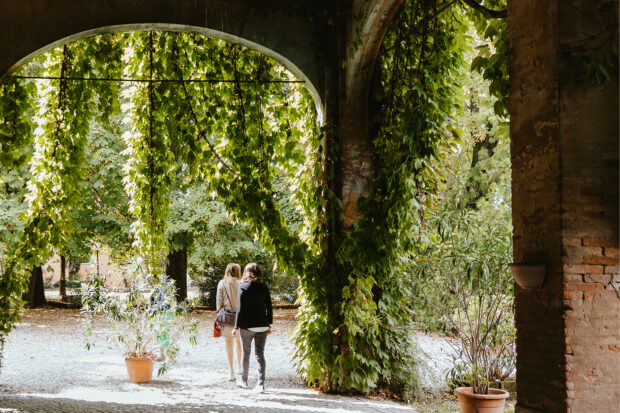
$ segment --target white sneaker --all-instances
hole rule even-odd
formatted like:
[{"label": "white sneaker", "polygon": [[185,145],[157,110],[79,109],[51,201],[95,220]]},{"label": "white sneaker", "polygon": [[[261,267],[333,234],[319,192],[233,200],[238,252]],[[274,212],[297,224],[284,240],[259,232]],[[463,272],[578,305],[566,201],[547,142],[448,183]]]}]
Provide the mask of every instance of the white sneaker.
[{"label": "white sneaker", "polygon": [[236,379],[235,375],[233,370],[229,370],[229,379],[227,380],[231,381],[235,381]]},{"label": "white sneaker", "polygon": [[265,392],[265,387],[266,386],[257,384],[254,388],[253,390],[254,392],[263,393]]},{"label": "white sneaker", "polygon": [[248,387],[247,382],[242,380],[241,378],[237,378],[236,382],[239,387],[242,388],[247,389]]}]

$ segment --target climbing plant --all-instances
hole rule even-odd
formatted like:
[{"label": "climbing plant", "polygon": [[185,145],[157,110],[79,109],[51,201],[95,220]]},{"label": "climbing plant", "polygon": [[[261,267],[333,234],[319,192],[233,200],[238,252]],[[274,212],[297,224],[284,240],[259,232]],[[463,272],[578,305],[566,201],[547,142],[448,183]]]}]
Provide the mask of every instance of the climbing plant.
[{"label": "climbing plant", "polygon": [[[470,70],[481,73],[484,79],[489,81],[489,93],[496,98],[494,105],[494,110],[497,116],[506,116],[508,112],[509,83],[508,78],[509,71],[508,44],[508,24],[505,13],[507,5],[506,0],[489,0],[484,3],[489,7],[481,7],[468,14],[469,18],[476,30],[478,41],[476,45],[477,56],[472,61]],[[497,10],[504,10],[504,14],[497,15]],[[467,0],[468,5],[473,3]]]},{"label": "climbing plant", "polygon": [[33,127],[32,114],[33,116],[32,107],[35,85],[31,82],[21,82],[15,79],[8,79],[3,82],[2,93],[0,97],[0,165],[5,168],[13,168],[25,163],[28,158],[28,152],[24,150],[30,142]]},{"label": "climbing plant", "polygon": [[354,389],[366,392],[378,388],[389,388],[399,394],[414,394],[416,383],[412,374],[415,358],[411,346],[410,282],[402,276],[408,254],[419,240],[422,214],[440,178],[434,160],[445,141],[450,141],[460,133],[456,115],[463,109],[463,92],[458,81],[466,69],[464,55],[472,46],[468,34],[469,26],[475,25],[493,44],[478,48],[480,55],[472,69],[483,71],[485,78],[492,82],[492,92],[499,100],[494,109],[503,115],[507,107],[507,72],[505,23],[488,23],[494,17],[485,6],[472,2],[410,0],[403,3],[382,44],[378,64],[379,85],[375,91],[379,112],[375,124],[377,133],[373,142],[375,177],[368,197],[360,201],[359,208],[363,215],[351,232],[342,236],[337,247],[337,269],[314,279],[306,279],[302,285],[305,292],[296,339],[298,367],[309,382],[323,389],[339,391]]},{"label": "climbing plant", "polygon": [[[70,215],[81,180],[85,138],[96,107],[105,118],[116,114],[121,102],[131,130],[124,135],[127,159],[124,183],[134,221],[131,232],[137,252],[146,258],[152,274],[157,271],[156,263],[167,252],[166,219],[170,209],[170,187],[179,176],[203,181],[208,191],[217,195],[234,220],[242,221],[276,259],[282,270],[300,276],[302,294],[295,357],[298,368],[308,383],[329,391],[370,390],[386,386],[402,394],[411,380],[403,366],[413,361],[409,334],[411,322],[407,282],[398,274],[406,252],[414,246],[427,193],[434,190],[437,176],[431,161],[444,138],[458,134],[453,114],[460,109],[462,93],[456,81],[463,68],[470,13],[489,13],[464,7],[471,1],[409,0],[404,2],[383,42],[377,66],[376,138],[373,142],[375,175],[369,195],[358,204],[362,217],[348,234],[333,230],[341,208],[333,187],[338,151],[338,132],[332,124],[318,130],[314,104],[303,87],[287,71],[263,55],[233,43],[182,33],[137,33],[89,38],[52,51],[44,70],[59,79],[38,87],[42,105],[31,164],[29,207],[24,217],[24,230],[13,258],[0,283],[0,332],[8,332],[17,316],[20,292],[25,288],[27,269],[70,235]],[[289,199],[302,214],[303,223],[288,224],[275,183],[284,175],[294,194]],[[36,105],[32,96],[27,104],[1,103],[12,120],[8,130],[28,134],[28,122],[23,109]],[[506,73],[490,59],[476,64],[494,79]],[[4,133],[1,142],[17,149],[23,138]],[[496,89],[499,96],[506,90],[501,83]],[[6,163],[19,161],[15,154]]]},{"label": "climbing plant", "polygon": [[[157,272],[157,263],[167,251],[166,220],[170,207],[170,187],[176,176],[205,181],[208,192],[217,194],[236,220],[245,221],[263,244],[277,255],[283,268],[303,268],[306,257],[311,256],[313,238],[300,239],[290,231],[280,209],[281,200],[273,183],[281,176],[298,189],[315,187],[314,170],[304,165],[319,160],[313,103],[303,88],[286,70],[262,55],[237,45],[189,34],[139,32],[129,35],[109,35],[84,39],[47,53],[38,77],[20,73],[2,85],[8,96],[19,97],[21,84],[30,85],[28,100],[2,101],[13,123],[7,123],[2,143],[18,154],[21,140],[33,139],[36,150],[30,162],[32,175],[29,183],[28,208],[23,218],[23,232],[3,275],[3,332],[9,331],[17,316],[20,293],[26,286],[28,268],[50,256],[53,250],[66,244],[72,233],[71,219],[85,174],[84,150],[92,119],[107,122],[122,109],[129,128],[124,134],[126,164],[124,182],[129,201],[129,212],[134,218],[131,230],[136,252],[146,258],[152,275]],[[297,209],[317,212],[302,193],[291,198]],[[38,127],[32,138],[28,134],[28,115],[37,107]],[[316,219],[307,217],[305,227],[311,228]],[[19,158],[11,157],[5,164],[18,163]]]},{"label": "climbing plant", "polygon": [[168,130],[166,109],[170,109],[169,105],[170,93],[168,85],[163,82],[154,83],[155,75],[165,79],[170,73],[169,66],[164,65],[166,52],[170,47],[169,36],[150,33],[135,33],[131,38],[128,46],[132,53],[140,58],[130,60],[127,71],[138,78],[143,78],[150,81],[134,86],[130,92],[130,102],[126,107],[132,126],[131,131],[125,133],[124,138],[127,147],[128,163],[126,168],[125,187],[130,203],[129,211],[137,218],[132,225],[132,230],[138,250],[146,259],[148,271],[155,271],[157,263],[166,252],[165,225],[170,206],[169,189],[176,170],[171,143],[171,135]]},{"label": "climbing plant", "polygon": [[[96,109],[101,113],[111,114],[119,106],[112,103],[116,101],[113,83],[96,83],[90,84],[69,80],[88,71],[97,76],[114,76],[120,67],[120,47],[114,36],[106,35],[85,42],[66,45],[46,55],[43,74],[56,79],[50,83],[33,87],[31,82],[12,79],[2,83],[3,97],[6,90],[16,101],[4,107],[3,116],[10,118],[8,135],[15,144],[7,149],[7,154],[16,152],[32,141],[34,149],[30,163],[30,179],[28,183],[27,209],[23,217],[23,227],[19,240],[6,265],[0,281],[0,334],[8,332],[18,317],[21,293],[26,287],[30,268],[49,256],[54,247],[60,247],[71,233],[71,212],[77,202],[82,174],[83,153],[90,122]],[[37,128],[33,131],[29,121],[23,120],[27,115],[37,120]],[[101,58],[96,60],[83,57],[96,55]],[[15,155],[11,158],[22,160]]]}]

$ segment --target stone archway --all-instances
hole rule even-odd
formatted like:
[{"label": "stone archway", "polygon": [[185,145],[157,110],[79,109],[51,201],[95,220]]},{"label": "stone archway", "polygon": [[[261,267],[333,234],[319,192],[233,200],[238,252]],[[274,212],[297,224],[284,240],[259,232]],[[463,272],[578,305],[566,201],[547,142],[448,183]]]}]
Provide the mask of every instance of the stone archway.
[{"label": "stone archway", "polygon": [[[343,199],[345,213],[349,218],[347,225],[358,218],[357,200],[367,192],[373,175],[369,115],[370,84],[379,47],[393,17],[403,0],[383,0],[359,1],[343,4],[319,0],[239,0],[232,2],[217,0],[115,0],[102,2],[98,0],[62,0],[54,3],[38,0],[26,0],[15,4],[0,5],[0,37],[5,38],[0,55],[0,77],[11,73],[33,57],[60,45],[81,38],[112,31],[159,30],[192,32],[236,42],[267,55],[280,63],[305,83],[315,102],[321,123],[329,123],[342,127],[341,163],[333,191]],[[348,57],[350,45],[359,40],[362,44]],[[340,63],[347,60],[351,62],[345,71]]]},{"label": "stone archway", "polygon": [[96,0],[80,1],[66,0],[52,3],[36,1],[21,2],[13,6],[7,5],[0,16],[0,36],[7,40],[5,49],[0,57],[0,77],[13,72],[35,56],[72,41],[108,32],[122,32],[144,30],[175,31],[192,32],[241,44],[276,60],[303,81],[317,103],[317,108],[321,111],[322,85],[321,62],[316,49],[308,46],[313,43],[316,29],[312,23],[312,11],[305,2],[293,2],[287,7],[276,7],[274,2],[258,2],[248,1],[227,2],[203,0],[166,1],[162,0],[152,1],[141,0],[100,2]]},{"label": "stone archway", "polygon": [[[518,412],[614,411],[620,403],[620,332],[618,235],[618,71],[611,69],[608,84],[602,88],[591,82],[582,68],[595,42],[611,38],[609,49],[617,55],[618,3],[608,2],[594,5],[585,0],[509,2],[511,53],[511,84],[514,250],[515,262],[545,262],[548,276],[542,288],[535,290],[516,289],[516,315],[518,335]],[[343,129],[338,178],[333,183],[334,192],[343,199],[349,220],[357,217],[356,200],[368,190],[367,180],[372,176],[372,151],[369,145],[368,114],[369,85],[378,46],[392,17],[402,0],[381,0],[341,2],[317,0],[175,0],[62,0],[58,1],[26,0],[0,3],[0,74],[6,74],[33,54],[78,36],[116,29],[147,27],[174,30],[187,27],[249,44],[279,61],[311,85],[325,113],[324,120]],[[344,69],[340,66],[356,33],[361,33],[363,46]],[[353,15],[365,16],[353,25]]]}]

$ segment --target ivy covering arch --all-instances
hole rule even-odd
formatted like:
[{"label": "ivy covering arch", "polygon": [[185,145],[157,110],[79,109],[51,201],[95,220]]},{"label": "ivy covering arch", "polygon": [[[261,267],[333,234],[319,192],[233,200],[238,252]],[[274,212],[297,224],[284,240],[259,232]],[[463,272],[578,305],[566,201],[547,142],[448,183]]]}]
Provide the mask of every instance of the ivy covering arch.
[{"label": "ivy covering arch", "polygon": [[[409,370],[414,360],[410,345],[411,317],[406,286],[400,276],[402,259],[415,242],[422,207],[437,178],[431,162],[444,138],[459,134],[453,119],[460,106],[457,80],[464,69],[463,53],[468,47],[468,24],[472,22],[491,40],[495,50],[482,51],[476,67],[495,83],[494,93],[501,98],[496,110],[505,112],[506,62],[491,55],[506,53],[504,20],[488,21],[488,11],[470,11],[458,1],[410,0],[403,4],[384,41],[377,64],[377,108],[374,169],[376,175],[369,194],[359,205],[362,217],[350,232],[338,234],[335,248],[336,266],[328,266],[328,222],[341,205],[327,185],[337,171],[337,124],[317,128],[313,101],[288,72],[268,58],[238,45],[191,34],[148,32],[100,35],[66,45],[36,59],[45,81],[27,79],[29,74],[2,79],[0,102],[0,161],[6,169],[30,162],[29,205],[19,240],[7,254],[8,262],[0,280],[0,337],[9,332],[18,318],[21,294],[27,287],[29,271],[71,236],[70,211],[77,206],[85,142],[94,116],[103,121],[123,112],[132,128],[125,136],[128,158],[124,184],[130,200],[136,251],[146,258],[156,276],[158,260],[168,252],[164,232],[170,204],[169,192],[173,177],[181,167],[193,178],[206,181],[236,219],[246,222],[286,272],[300,275],[302,292],[296,340],[295,363],[307,383],[328,391],[367,390],[388,386],[400,394],[409,383]],[[272,182],[280,174],[295,176],[296,203],[306,222],[300,234],[291,232],[280,210]],[[35,149],[30,160],[23,149],[30,145]]]},{"label": "ivy covering arch", "polygon": [[[312,235],[303,238],[290,234],[276,199],[273,180],[280,175],[296,176],[298,208],[310,211],[308,192],[321,196],[314,166],[319,165],[319,137],[315,125],[314,103],[300,83],[280,66],[264,56],[238,45],[191,34],[173,33],[138,32],[130,34],[107,34],[71,43],[40,57],[22,73],[3,81],[3,167],[15,167],[29,160],[31,172],[27,211],[23,218],[23,229],[17,244],[12,246],[2,278],[2,332],[8,332],[18,317],[21,292],[27,288],[28,270],[43,261],[71,237],[71,211],[78,206],[80,184],[83,179],[84,148],[92,119],[106,121],[122,112],[132,129],[123,136],[128,157],[124,182],[130,201],[130,211],[136,220],[131,226],[137,252],[146,259],[154,276],[158,274],[157,264],[167,252],[165,226],[170,204],[169,189],[180,167],[189,178],[206,181],[237,219],[247,222],[265,245],[280,258],[281,265],[298,273],[308,258],[317,255],[317,239]],[[309,229],[319,212],[314,208],[307,215]],[[28,146],[34,147],[30,160],[24,155]]]}]

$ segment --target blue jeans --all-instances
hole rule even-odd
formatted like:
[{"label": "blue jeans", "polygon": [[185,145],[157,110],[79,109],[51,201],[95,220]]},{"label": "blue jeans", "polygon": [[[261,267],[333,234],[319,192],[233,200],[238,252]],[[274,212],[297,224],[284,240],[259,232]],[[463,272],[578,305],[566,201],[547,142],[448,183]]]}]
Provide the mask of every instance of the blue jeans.
[{"label": "blue jeans", "polygon": [[239,330],[242,344],[242,360],[243,366],[242,381],[247,382],[248,377],[252,340],[254,340],[255,346],[255,354],[258,365],[258,372],[259,376],[258,385],[264,385],[265,379],[265,367],[264,348],[268,332],[255,332],[245,329],[240,328]]}]

